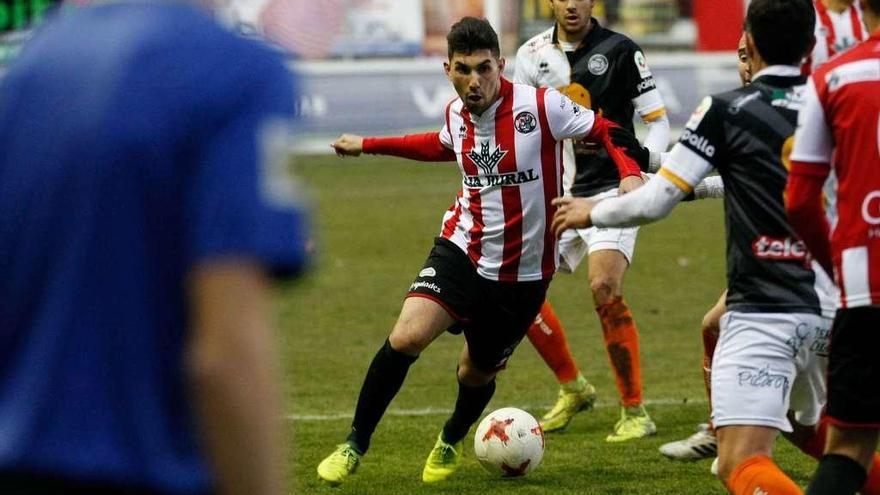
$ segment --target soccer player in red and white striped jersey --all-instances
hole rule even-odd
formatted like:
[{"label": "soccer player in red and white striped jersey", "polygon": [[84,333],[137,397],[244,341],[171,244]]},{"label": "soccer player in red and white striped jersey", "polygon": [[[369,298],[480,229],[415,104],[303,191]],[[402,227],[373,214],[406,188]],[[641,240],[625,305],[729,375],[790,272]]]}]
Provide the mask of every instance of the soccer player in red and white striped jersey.
[{"label": "soccer player in red and white striped jersey", "polygon": [[810,74],[831,58],[848,50],[857,44],[867,39],[868,32],[864,25],[863,14],[858,2],[854,0],[814,0],[814,8],[816,12],[817,20],[815,30],[816,43],[810,55],[804,63],[802,69],[805,74]]},{"label": "soccer player in red and white striped jersey", "polygon": [[[814,74],[808,86],[805,107],[801,112],[793,152],[788,187],[788,210],[792,225],[824,268],[835,275],[841,297],[830,339],[827,415],[830,422],[825,454],[807,493],[813,495],[832,493],[855,493],[863,484],[869,469],[877,458],[876,451],[880,429],[880,396],[876,384],[880,376],[876,353],[880,343],[880,184],[880,0],[861,0],[865,22],[872,36],[867,41],[820,67]],[[838,180],[837,220],[832,230],[825,218],[820,196],[823,182],[833,168]]]},{"label": "soccer player in red and white striped jersey", "polygon": [[613,124],[555,90],[514,84],[500,76],[504,67],[495,33],[487,21],[466,17],[453,26],[448,36],[449,61],[443,66],[459,97],[447,105],[441,132],[390,138],[366,138],[345,134],[332,145],[339,155],[386,154],[426,161],[457,161],[462,175],[462,189],[445,215],[433,250],[412,285],[393,330],[371,364],[360,393],[350,436],[316,468],[320,477],[331,484],[341,483],[357,466],[384,411],[401,386],[411,364],[432,341],[448,330],[465,335],[466,341],[457,369],[459,392],[454,411],[440,433],[422,473],[424,482],[438,482],[450,476],[460,464],[465,436],[494,394],[495,378],[534,320],[557,266],[557,244],[549,225],[553,214],[552,200],[562,192],[562,140],[573,138],[603,144],[618,166],[624,190],[641,184],[639,166],[613,145],[607,131]]}]

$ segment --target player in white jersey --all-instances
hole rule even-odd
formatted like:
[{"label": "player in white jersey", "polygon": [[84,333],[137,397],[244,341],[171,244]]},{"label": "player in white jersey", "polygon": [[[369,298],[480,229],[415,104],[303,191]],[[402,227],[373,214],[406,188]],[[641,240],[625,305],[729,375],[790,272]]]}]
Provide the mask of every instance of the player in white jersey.
[{"label": "player in white jersey", "polygon": [[618,165],[624,188],[641,184],[639,167],[611,142],[607,131],[614,124],[575,103],[557,91],[514,84],[501,77],[505,61],[500,56],[497,36],[487,21],[466,17],[454,25],[447,37],[449,61],[443,66],[459,97],[448,104],[440,132],[394,138],[366,138],[345,134],[332,145],[340,155],[356,156],[365,153],[394,155],[427,161],[457,161],[462,175],[462,189],[445,216],[433,250],[412,285],[390,336],[373,359],[362,386],[349,438],[317,466],[318,476],[330,484],[341,484],[357,467],[388,404],[399,391],[410,365],[429,344],[446,331],[464,333],[466,341],[457,368],[459,391],[454,411],[441,431],[422,471],[423,482],[446,480],[458,467],[463,453],[463,439],[494,393],[496,377],[536,316],[557,265],[557,243],[548,226],[553,213],[551,201],[562,192],[562,140],[574,138],[602,144]]},{"label": "player in white jersey", "polygon": [[814,0],[814,7],[817,18],[814,34],[815,33],[816,42],[810,56],[805,60],[802,70],[807,74],[814,72],[817,68],[833,57],[845,52],[857,44],[867,39],[868,32],[864,25],[862,10],[857,0]]}]

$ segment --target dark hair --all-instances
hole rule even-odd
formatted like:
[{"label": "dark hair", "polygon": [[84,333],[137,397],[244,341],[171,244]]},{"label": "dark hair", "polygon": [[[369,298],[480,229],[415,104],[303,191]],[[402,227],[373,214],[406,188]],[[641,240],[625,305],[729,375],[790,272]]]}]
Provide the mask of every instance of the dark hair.
[{"label": "dark hair", "polygon": [[868,8],[875,14],[876,14],[880,15],[880,0],[866,0],[865,3]]},{"label": "dark hair", "polygon": [[814,43],[815,13],[810,0],[752,0],[746,18],[746,31],[751,34],[759,54],[768,65],[780,64],[791,65],[798,65],[811,49]]},{"label": "dark hair", "polygon": [[490,50],[494,57],[500,58],[500,51],[498,37],[495,31],[486,19],[480,19],[472,17],[464,17],[454,24],[447,35],[448,53],[450,60],[455,52],[469,55],[477,50],[486,49]]}]

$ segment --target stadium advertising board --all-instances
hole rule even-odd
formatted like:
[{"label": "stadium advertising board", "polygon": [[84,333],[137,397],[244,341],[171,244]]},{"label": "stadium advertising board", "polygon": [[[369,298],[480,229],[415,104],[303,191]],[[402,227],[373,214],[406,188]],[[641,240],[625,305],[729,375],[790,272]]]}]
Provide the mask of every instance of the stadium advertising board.
[{"label": "stadium advertising board", "polygon": [[[455,96],[453,88],[442,72],[442,59],[412,59],[395,61],[327,62],[302,62],[292,66],[300,77],[302,93],[299,106],[307,134],[315,138],[313,147],[307,145],[308,151],[329,151],[325,138],[345,132],[379,135],[440,128],[446,103]],[[651,66],[674,128],[683,126],[704,95],[730,89],[739,85],[735,56],[729,53],[714,55],[677,55],[652,57]],[[513,73],[512,60],[504,71],[509,75]]]}]

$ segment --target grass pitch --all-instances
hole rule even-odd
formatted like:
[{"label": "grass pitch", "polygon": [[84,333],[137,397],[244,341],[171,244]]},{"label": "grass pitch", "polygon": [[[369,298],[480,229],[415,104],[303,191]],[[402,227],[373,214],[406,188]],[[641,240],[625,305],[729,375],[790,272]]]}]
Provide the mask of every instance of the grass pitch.
[{"label": "grass pitch", "polygon": [[[295,168],[314,196],[316,241],[320,255],[310,276],[279,290],[280,337],[288,431],[288,471],[296,494],[725,494],[722,484],[709,474],[709,461],[682,463],[666,460],[656,451],[660,444],[688,436],[708,415],[702,382],[700,321],[724,288],[723,204],[715,199],[680,205],[668,218],[641,230],[633,264],[623,288],[639,327],[644,395],[659,431],[656,436],[617,445],[603,441],[618,417],[617,394],[588,287],[585,266],[574,275],[556,275],[549,296],[563,322],[578,365],[600,393],[596,410],[579,414],[565,433],[548,435],[543,465],[524,479],[504,480],[490,477],[475,460],[468,436],[462,468],[448,482],[424,486],[420,480],[423,463],[456,398],[455,365],[464,340],[462,336],[443,335],[419,358],[375,434],[370,451],[353,477],[341,487],[331,488],[318,482],[314,468],[347,434],[364,372],[393,325],[406,291],[429,252],[444,212],[461,184],[455,164],[423,164],[373,156],[345,160],[326,156],[298,158]],[[508,406],[524,408],[539,418],[554,401],[558,389],[552,374],[525,339],[498,380],[497,391],[487,410]],[[780,465],[799,483],[805,485],[816,464],[780,438],[775,452]]]}]

